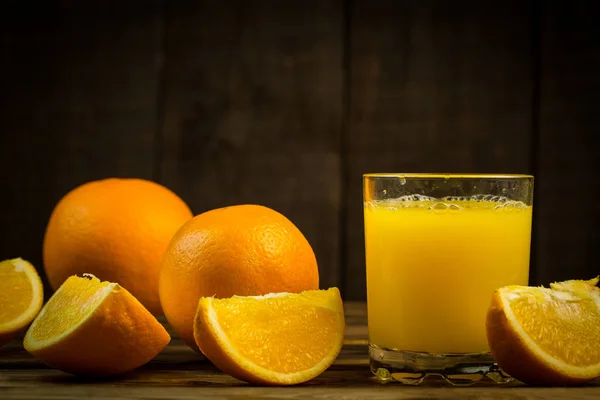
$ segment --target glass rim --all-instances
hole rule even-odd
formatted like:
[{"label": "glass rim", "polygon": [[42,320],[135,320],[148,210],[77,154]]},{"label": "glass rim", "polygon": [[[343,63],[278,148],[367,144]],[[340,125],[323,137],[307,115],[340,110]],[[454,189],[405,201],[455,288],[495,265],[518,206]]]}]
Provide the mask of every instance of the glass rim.
[{"label": "glass rim", "polygon": [[534,179],[534,176],[529,174],[506,174],[484,173],[365,173],[362,178],[407,178],[430,179],[504,179]]}]

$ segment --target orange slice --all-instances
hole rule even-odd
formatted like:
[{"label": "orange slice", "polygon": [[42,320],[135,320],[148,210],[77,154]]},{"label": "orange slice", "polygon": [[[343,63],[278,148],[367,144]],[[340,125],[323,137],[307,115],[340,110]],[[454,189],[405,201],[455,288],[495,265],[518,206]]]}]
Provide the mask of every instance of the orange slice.
[{"label": "orange slice", "polygon": [[43,304],[43,286],[39,276],[33,266],[28,262],[20,258],[17,258],[0,262],[0,347],[12,340],[16,335],[27,327],[36,316]]},{"label": "orange slice", "polygon": [[86,278],[71,276],[63,283],[50,299],[33,322],[25,335],[24,348],[35,357],[49,365],[66,372],[78,375],[99,376],[119,374],[129,371],[146,363],[158,354],[170,342],[170,337],[164,328],[146,308],[124,288],[115,283],[103,282],[88,274]]},{"label": "orange slice", "polygon": [[307,381],[319,375],[333,363],[340,351],[343,341],[345,326],[342,302],[338,288],[333,288],[322,291],[316,290],[306,291],[298,294],[282,293],[246,297],[236,296],[226,299],[217,299],[210,297],[200,298],[194,324],[194,335],[196,343],[207,358],[223,371],[239,379],[250,383],[272,385],[292,385]]},{"label": "orange slice", "polygon": [[491,351],[498,363],[506,372],[522,382],[533,384],[558,385],[579,384],[600,376],[600,289],[595,286],[600,279],[596,278],[588,281],[574,280],[550,284],[551,288],[516,286],[510,286],[499,289],[494,293],[492,303],[487,316],[487,334]]}]

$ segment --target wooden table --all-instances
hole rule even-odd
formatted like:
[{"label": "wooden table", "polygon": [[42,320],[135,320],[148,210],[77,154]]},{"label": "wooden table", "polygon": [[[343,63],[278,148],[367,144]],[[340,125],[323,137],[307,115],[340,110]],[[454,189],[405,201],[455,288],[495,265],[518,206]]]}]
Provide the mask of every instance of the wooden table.
[{"label": "wooden table", "polygon": [[367,347],[366,306],[362,303],[346,303],[347,334],[343,350],[334,365],[316,379],[296,387],[261,387],[248,385],[224,374],[187,347],[178,338],[174,338],[168,347],[150,363],[118,379],[99,381],[84,380],[49,368],[28,355],[17,340],[0,350],[0,399],[112,399],[117,398],[140,399],[197,399],[208,398],[231,399],[276,398],[299,399],[308,398],[331,399],[453,399],[588,399],[600,399],[600,380],[578,388],[534,388],[515,383],[507,386],[495,386],[483,382],[474,387],[451,387],[441,382],[431,382],[424,386],[413,387],[396,384],[381,385],[373,379],[368,368]]}]

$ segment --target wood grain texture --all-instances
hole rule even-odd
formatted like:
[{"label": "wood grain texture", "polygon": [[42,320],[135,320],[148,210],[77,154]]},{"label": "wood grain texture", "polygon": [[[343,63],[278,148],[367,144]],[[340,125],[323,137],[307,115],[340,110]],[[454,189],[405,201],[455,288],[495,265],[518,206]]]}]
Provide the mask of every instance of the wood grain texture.
[{"label": "wood grain texture", "polygon": [[273,208],[290,218],[306,236],[315,251],[319,265],[322,288],[339,285],[338,230],[340,214],[340,156],[339,149],[341,126],[341,1],[282,2],[262,0],[250,3],[244,1],[165,3],[165,43],[163,149],[161,182],[173,188],[187,200],[195,213],[234,204],[257,203]]},{"label": "wood grain texture", "polygon": [[530,171],[531,146],[531,8],[529,2],[515,1],[492,2],[464,1],[458,3],[441,1],[389,1],[353,2],[350,21],[350,105],[347,138],[347,225],[345,231],[345,291],[355,299],[365,299],[365,273],[361,174],[369,172],[479,172],[526,173]]},{"label": "wood grain texture", "polygon": [[366,307],[364,303],[345,302],[345,311],[348,328],[342,352],[334,364],[320,376],[304,384],[286,388],[270,388],[247,385],[218,371],[213,365],[185,346],[176,336],[169,346],[150,363],[122,377],[102,381],[77,378],[49,368],[34,359],[24,351],[17,340],[0,350],[0,396],[3,400],[14,399],[77,399],[81,398],[102,399],[122,398],[133,399],[167,399],[176,398],[189,399],[208,398],[231,399],[287,398],[292,399],[438,399],[487,399],[496,400],[518,398],[525,400],[542,399],[597,399],[600,394],[600,381],[576,388],[532,388],[517,384],[502,387],[484,383],[468,388],[453,388],[440,381],[429,381],[426,386],[408,387],[393,384],[381,385],[373,379],[368,367],[366,317]]},{"label": "wood grain texture", "polygon": [[0,242],[0,259],[20,256],[29,259],[41,270],[42,237],[50,214],[58,199],[76,186],[90,180],[113,176],[129,176],[152,178],[156,129],[156,107],[158,60],[159,17],[156,1],[144,2],[144,8],[133,3],[111,2],[63,2],[53,1],[37,7],[17,2],[4,3],[1,47],[2,57],[0,124],[0,143],[1,221],[4,233]]},{"label": "wood grain texture", "polygon": [[597,197],[600,192],[600,181],[595,177],[600,168],[600,143],[597,139],[599,125],[598,112],[600,104],[597,94],[600,89],[600,52],[600,27],[597,22],[600,17],[600,5],[596,2],[575,1],[570,3],[552,1],[541,3],[541,44],[540,131],[537,145],[536,218],[543,227],[537,232],[536,254],[538,267],[535,280],[539,283],[547,284],[552,281],[570,279],[589,279],[600,274],[600,251],[598,229],[600,222],[600,210],[597,206]]},{"label": "wood grain texture", "polygon": [[[200,378],[197,373],[192,372],[179,376],[186,385],[178,385],[178,381],[172,377],[166,377],[171,384],[166,385],[160,380],[148,382],[144,384],[119,385],[115,384],[81,383],[70,381],[61,381],[49,375],[38,380],[52,383],[51,389],[46,385],[35,387],[13,386],[0,389],[3,399],[79,399],[83,398],[100,399],[186,399],[195,400],[200,398],[233,399],[369,399],[384,400],[388,399],[425,400],[437,399],[452,400],[466,399],[473,400],[506,400],[510,399],[531,400],[597,400],[600,393],[600,386],[591,386],[579,388],[526,388],[518,387],[490,388],[404,387],[392,385],[382,386],[373,381],[368,381],[363,373],[356,373],[350,370],[324,372],[319,383],[315,382],[301,386],[286,388],[253,387],[225,380],[211,380],[209,373]],[[27,377],[14,378],[26,384]]]}]

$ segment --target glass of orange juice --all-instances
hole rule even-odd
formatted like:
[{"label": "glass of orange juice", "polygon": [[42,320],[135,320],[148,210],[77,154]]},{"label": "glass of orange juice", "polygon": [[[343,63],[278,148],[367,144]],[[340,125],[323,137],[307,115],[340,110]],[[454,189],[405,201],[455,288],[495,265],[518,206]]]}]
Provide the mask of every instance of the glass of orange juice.
[{"label": "glass of orange juice", "polygon": [[431,375],[439,375],[452,384],[470,384],[486,376],[497,382],[505,382],[511,379],[495,366],[486,338],[485,319],[493,291],[504,285],[528,285],[533,192],[533,175],[444,174],[390,174],[367,174],[363,176],[370,369],[380,381],[397,381],[407,384],[419,384]]}]

